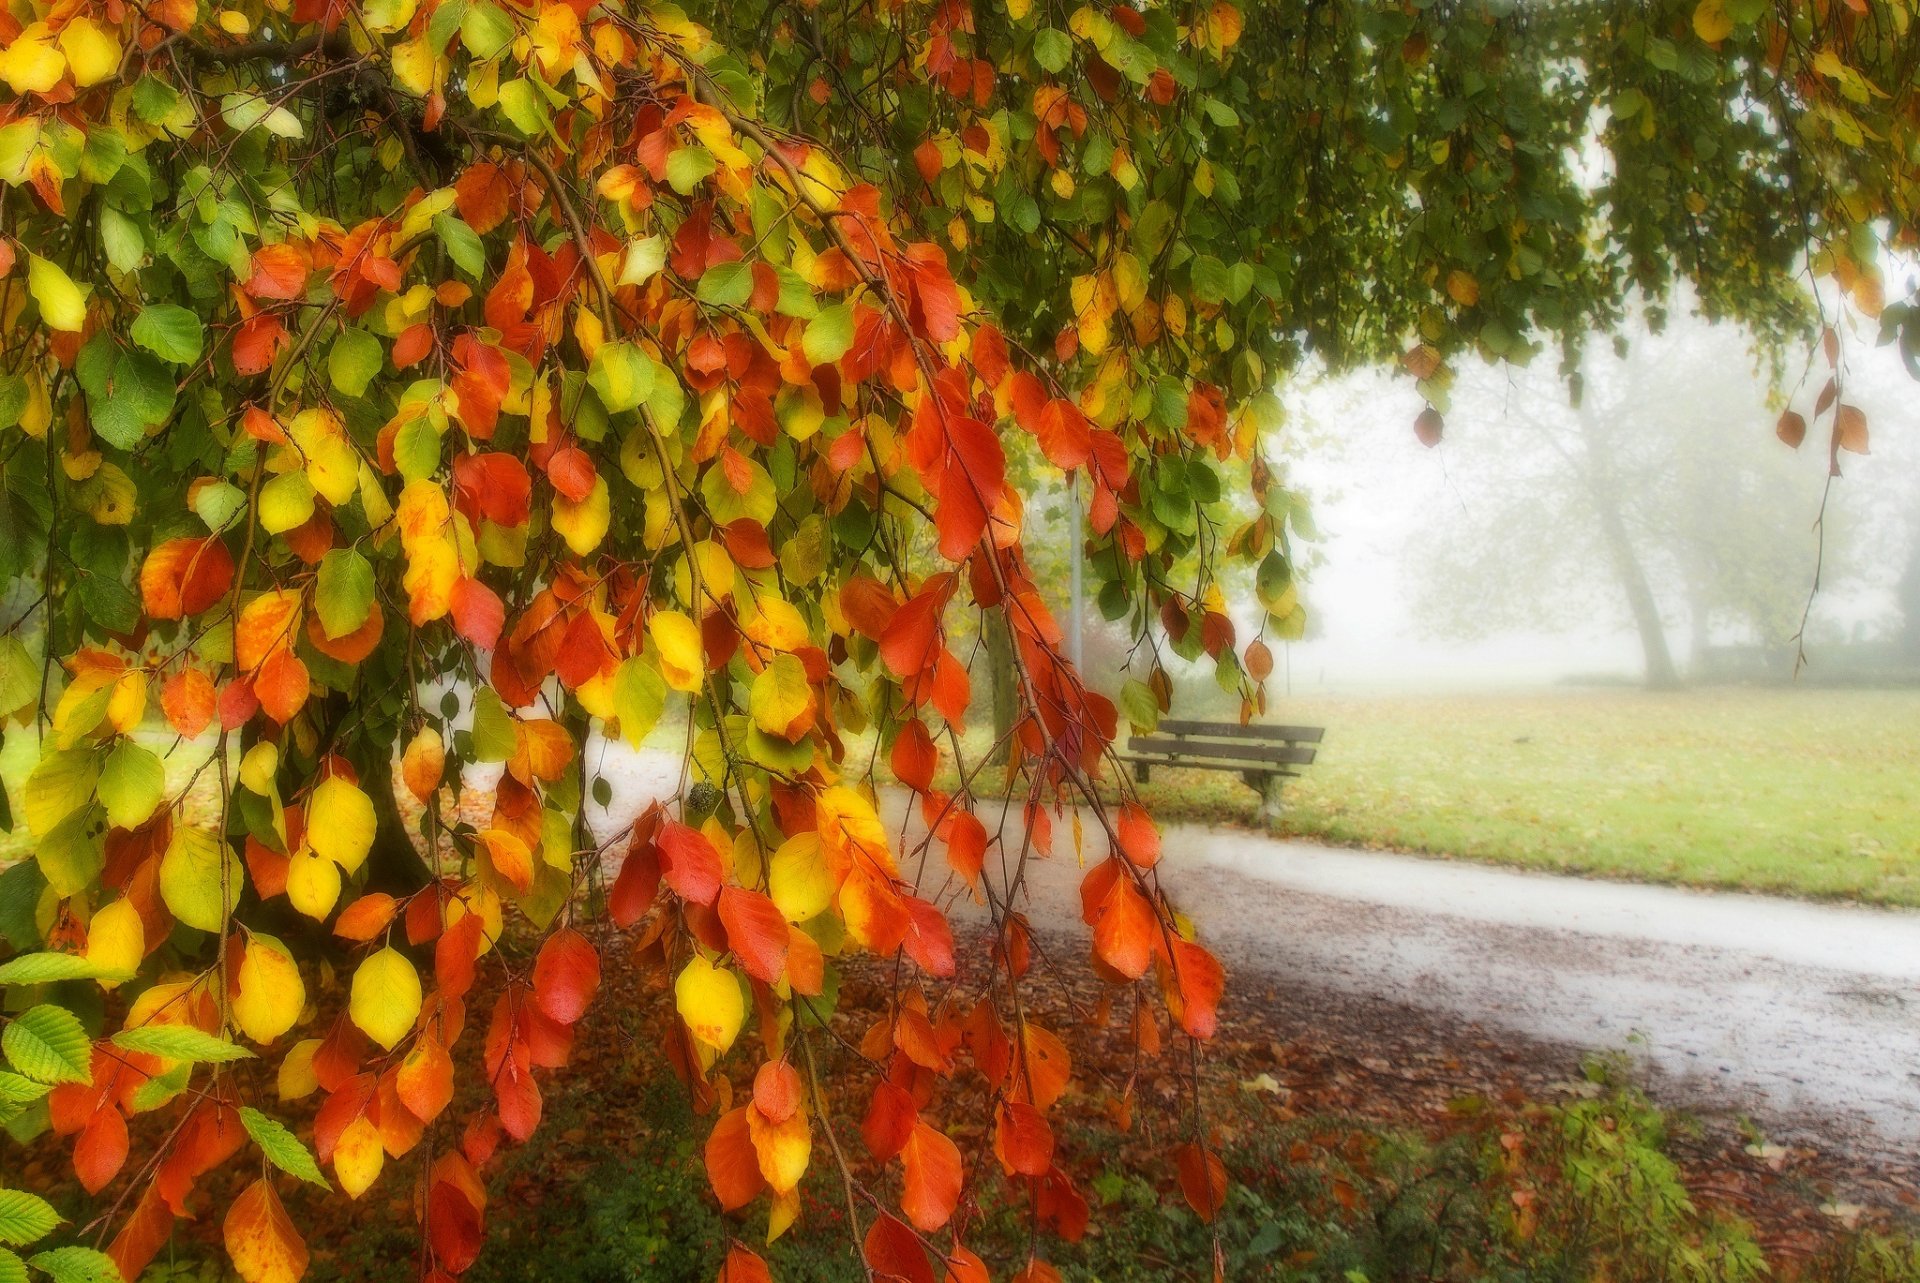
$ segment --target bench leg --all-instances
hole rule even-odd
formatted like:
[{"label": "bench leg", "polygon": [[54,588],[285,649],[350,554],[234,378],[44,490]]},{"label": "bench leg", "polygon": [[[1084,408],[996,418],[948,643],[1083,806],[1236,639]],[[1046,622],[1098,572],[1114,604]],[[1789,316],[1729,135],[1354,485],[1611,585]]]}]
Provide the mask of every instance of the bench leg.
[{"label": "bench leg", "polygon": [[1262,798],[1258,819],[1261,825],[1268,828],[1277,827],[1282,812],[1282,792],[1284,777],[1277,774],[1266,777],[1259,790]]},{"label": "bench leg", "polygon": [[1134,772],[1137,783],[1145,785],[1150,782],[1150,764],[1144,761],[1139,761],[1134,764]]}]

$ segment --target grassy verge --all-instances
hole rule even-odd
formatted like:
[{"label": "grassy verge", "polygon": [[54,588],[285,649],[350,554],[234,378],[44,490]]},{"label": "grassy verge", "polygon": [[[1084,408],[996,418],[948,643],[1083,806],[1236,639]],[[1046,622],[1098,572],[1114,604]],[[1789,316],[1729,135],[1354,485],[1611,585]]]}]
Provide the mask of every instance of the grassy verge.
[{"label": "grassy verge", "polygon": [[[1410,850],[1548,871],[1920,907],[1920,691],[1713,690],[1655,694],[1629,691],[1355,699],[1301,698],[1282,701],[1269,716],[1328,728],[1319,761],[1288,786],[1282,832],[1341,844]],[[1169,820],[1252,823],[1258,800],[1235,776],[1211,772],[1157,771],[1144,795],[1157,814]]]}]

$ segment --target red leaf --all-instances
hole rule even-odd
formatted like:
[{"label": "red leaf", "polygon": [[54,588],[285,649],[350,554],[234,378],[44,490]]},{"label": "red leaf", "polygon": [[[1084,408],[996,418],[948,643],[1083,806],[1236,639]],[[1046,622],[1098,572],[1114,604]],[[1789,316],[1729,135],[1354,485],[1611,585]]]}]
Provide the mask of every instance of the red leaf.
[{"label": "red leaf", "polygon": [[73,1159],[75,1173],[89,1194],[95,1194],[111,1182],[124,1164],[129,1152],[129,1134],[124,1116],[112,1104],[102,1103],[93,1112],[75,1145]]},{"label": "red leaf", "polygon": [[565,1026],[579,1021],[590,1004],[600,982],[601,968],[598,952],[585,937],[571,928],[563,928],[550,935],[542,947],[533,970],[533,984],[536,1001],[546,1015]]},{"label": "red leaf", "polygon": [[643,836],[636,824],[636,833],[609,896],[608,908],[610,916],[616,926],[623,929],[631,926],[647,913],[656,897],[661,879],[659,855],[650,835]]},{"label": "red leaf", "polygon": [[919,1240],[907,1226],[890,1215],[882,1214],[875,1218],[866,1235],[863,1245],[863,1256],[872,1272],[882,1278],[900,1280],[904,1283],[935,1283],[932,1267]]},{"label": "red leaf", "polygon": [[576,503],[583,501],[592,493],[597,477],[597,472],[590,456],[576,446],[569,446],[553,452],[546,465],[547,474],[557,492]]},{"label": "red leaf", "polygon": [[891,755],[892,771],[900,781],[916,791],[925,792],[930,788],[939,763],[939,753],[925,725],[916,717],[905,723],[895,741]]},{"label": "red leaf", "polygon": [[951,930],[945,915],[935,905],[913,896],[903,896],[912,924],[903,941],[906,952],[927,973],[937,978],[951,977],[955,972],[955,954]]},{"label": "red leaf", "polygon": [[676,821],[669,821],[663,826],[658,841],[659,849],[665,860],[664,878],[668,886],[683,899],[696,903],[711,905],[719,893],[723,869],[720,854],[703,834]]},{"label": "red leaf", "polygon": [[718,914],[726,930],[729,946],[741,962],[748,975],[769,985],[776,983],[785,971],[788,942],[788,923],[777,905],[765,894],[728,885],[719,891]]},{"label": "red leaf", "polygon": [[931,665],[939,653],[938,632],[941,612],[944,605],[944,592],[923,591],[894,611],[878,640],[881,658],[891,672],[900,677],[915,676]]},{"label": "red leaf", "polygon": [[883,1079],[877,1083],[867,1111],[860,1125],[862,1136],[870,1152],[877,1160],[886,1161],[902,1151],[917,1123],[917,1110],[912,1096],[895,1083]]},{"label": "red leaf", "polygon": [[287,337],[285,327],[278,316],[267,313],[260,313],[244,321],[235,332],[231,348],[231,358],[237,373],[243,376],[257,375],[266,372],[272,365],[278,350],[285,342]]},{"label": "red leaf", "polygon": [[494,650],[504,625],[504,604],[493,590],[477,578],[465,577],[456,582],[451,595],[450,603],[455,629],[459,635],[482,650]]},{"label": "red leaf", "polygon": [[1077,406],[1063,399],[1050,400],[1040,415],[1037,436],[1042,452],[1055,466],[1070,471],[1084,465],[1091,453],[1091,437],[1089,424]]},{"label": "red leaf", "polygon": [[775,1124],[784,1123],[797,1112],[802,1098],[802,1083],[796,1070],[784,1061],[769,1061],[761,1066],[755,1077],[753,1089],[753,1103],[762,1115]]},{"label": "red leaf", "polygon": [[437,1260],[443,1268],[455,1274],[463,1273],[477,1258],[484,1239],[484,1230],[481,1209],[475,1206],[470,1197],[454,1181],[440,1180],[433,1185],[428,1198],[428,1237]]},{"label": "red leaf", "polygon": [[142,566],[139,579],[145,614],[154,619],[177,619],[201,613],[224,599],[232,583],[235,563],[223,541],[211,536],[204,538],[180,538],[167,540],[153,547]]},{"label": "red leaf", "polygon": [[197,737],[211,722],[216,709],[216,693],[210,678],[199,669],[183,669],[168,679],[162,690],[162,707],[169,723],[178,733],[189,739]]}]

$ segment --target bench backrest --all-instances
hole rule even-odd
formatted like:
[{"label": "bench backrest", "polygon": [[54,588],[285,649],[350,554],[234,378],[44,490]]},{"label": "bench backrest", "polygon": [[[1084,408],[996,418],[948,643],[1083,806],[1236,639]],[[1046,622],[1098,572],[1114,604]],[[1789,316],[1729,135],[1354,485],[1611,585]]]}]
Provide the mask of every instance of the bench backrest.
[{"label": "bench backrest", "polygon": [[1164,718],[1152,735],[1129,737],[1128,751],[1137,754],[1163,754],[1202,759],[1219,759],[1288,765],[1311,765],[1316,757],[1316,746],[1325,735],[1322,727],[1199,722]]}]

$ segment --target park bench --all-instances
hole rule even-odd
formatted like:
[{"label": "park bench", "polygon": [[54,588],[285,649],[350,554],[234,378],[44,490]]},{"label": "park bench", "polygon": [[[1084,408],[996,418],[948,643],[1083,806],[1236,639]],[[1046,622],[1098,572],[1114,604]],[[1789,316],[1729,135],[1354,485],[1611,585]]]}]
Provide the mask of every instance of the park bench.
[{"label": "park bench", "polygon": [[1122,761],[1132,764],[1137,781],[1148,783],[1154,766],[1237,772],[1262,797],[1259,820],[1266,825],[1279,817],[1282,781],[1301,775],[1299,768],[1312,764],[1325,729],[1318,727],[1224,723],[1162,719],[1153,734],[1130,736]]}]

